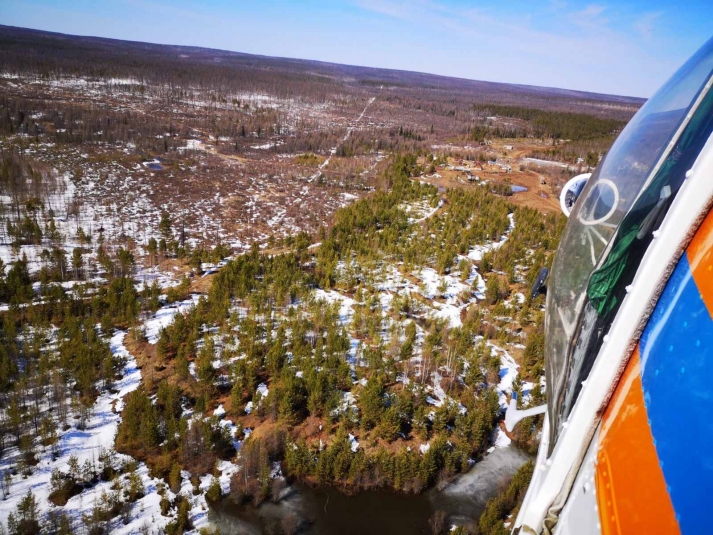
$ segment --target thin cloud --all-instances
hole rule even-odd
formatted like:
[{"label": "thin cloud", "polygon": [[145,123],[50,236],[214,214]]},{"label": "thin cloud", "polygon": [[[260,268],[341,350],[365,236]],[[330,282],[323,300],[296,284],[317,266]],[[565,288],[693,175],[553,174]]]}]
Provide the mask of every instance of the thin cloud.
[{"label": "thin cloud", "polygon": [[409,10],[407,5],[402,2],[381,2],[377,0],[360,0],[355,3],[363,9],[402,20],[411,20],[414,11]]},{"label": "thin cloud", "polygon": [[655,12],[651,12],[645,13],[638,18],[632,25],[635,31],[645,40],[650,40],[654,35],[658,20],[663,14],[662,10]]},{"label": "thin cloud", "polygon": [[428,0],[414,0],[410,1],[396,0],[357,0],[355,4],[364,9],[380,14],[392,17],[400,20],[411,21],[434,15],[441,16],[453,16],[456,12],[449,6]]},{"label": "thin cloud", "polygon": [[606,10],[606,6],[596,4],[592,4],[588,6],[583,10],[579,13],[584,16],[598,17]]},{"label": "thin cloud", "polygon": [[583,9],[578,11],[572,12],[569,17],[570,21],[574,24],[582,28],[595,29],[600,29],[608,25],[609,21],[604,15],[607,8],[606,6],[598,4],[590,4]]}]

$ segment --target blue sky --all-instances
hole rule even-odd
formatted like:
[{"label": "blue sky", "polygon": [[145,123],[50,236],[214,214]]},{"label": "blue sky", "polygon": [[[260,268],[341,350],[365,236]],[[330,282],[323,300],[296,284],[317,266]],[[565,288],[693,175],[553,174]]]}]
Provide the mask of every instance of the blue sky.
[{"label": "blue sky", "polygon": [[641,0],[598,2],[563,0],[410,0],[251,0],[71,0],[0,0],[0,23],[82,35],[92,35],[159,43],[194,45],[267,55],[313,59],[348,64],[403,69],[483,80],[550,86],[647,97],[713,33],[713,0],[674,1],[668,0]]}]

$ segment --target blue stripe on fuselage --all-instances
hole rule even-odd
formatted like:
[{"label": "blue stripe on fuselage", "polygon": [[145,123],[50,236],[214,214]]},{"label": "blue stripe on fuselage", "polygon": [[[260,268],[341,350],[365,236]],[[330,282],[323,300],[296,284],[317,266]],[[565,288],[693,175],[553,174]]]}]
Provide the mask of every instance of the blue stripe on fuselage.
[{"label": "blue stripe on fuselage", "polygon": [[681,532],[685,534],[699,533],[710,528],[710,508],[713,497],[713,420],[710,403],[713,386],[713,322],[692,276],[688,260],[685,255],[680,261],[662,294],[642,336],[640,347],[644,399],[656,449]]}]

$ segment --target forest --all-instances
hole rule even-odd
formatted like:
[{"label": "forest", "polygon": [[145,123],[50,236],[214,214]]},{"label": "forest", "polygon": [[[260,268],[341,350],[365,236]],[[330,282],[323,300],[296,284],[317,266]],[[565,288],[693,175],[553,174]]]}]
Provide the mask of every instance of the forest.
[{"label": "forest", "polygon": [[[473,104],[473,110],[486,116],[498,116],[521,119],[527,122],[529,133],[536,137],[545,137],[555,139],[566,139],[576,141],[599,138],[613,135],[621,130],[626,123],[626,121],[596,117],[588,114],[545,110],[521,106],[486,104]],[[522,135],[510,135],[502,137],[525,137]]]},{"label": "forest", "polygon": [[[146,463],[152,476],[166,482],[161,511],[178,511],[165,531],[179,533],[190,526],[180,492],[185,470],[195,478],[214,473],[220,462],[235,460],[235,439],[244,443],[229,488],[230,499],[258,504],[276,495],[292,480],[362,489],[385,487],[415,493],[464,471],[488,448],[500,415],[498,347],[522,340],[521,328],[528,332],[517,390],[528,380],[538,381],[543,369],[541,340],[542,304],[513,300],[514,289],[529,284],[537,266],[548,263],[563,219],[516,207],[485,189],[449,191],[444,210],[415,225],[405,209],[414,202],[433,207],[442,201],[436,189],[410,179],[418,170],[415,155],[404,154],[390,161],[383,178],[390,187],[337,211],[333,224],[314,238],[304,234],[292,240],[291,252],[265,256],[257,246],[226,263],[213,279],[208,293],[161,331],[151,346],[141,320],[160,308],[160,288],[154,284],[137,289],[131,277],[135,259],[122,249],[98,255],[96,270],[107,282],[84,282],[65,292],[62,285],[90,266],[67,266],[64,257],[51,262],[32,277],[23,258],[15,262],[0,283],[8,309],[4,312],[0,361],[3,413],[0,442],[4,450],[21,452],[5,476],[11,493],[14,478],[31,473],[45,450],[52,456],[62,430],[89,420],[97,396],[120,380],[125,362],[109,349],[107,339],[114,329],[126,329],[126,344],[143,365],[143,384],[126,396],[113,450],[85,466],[70,458],[67,469],[53,472],[49,500],[60,506],[85,489],[106,480],[113,482],[107,501],[81,522],[94,531],[128,510],[143,492],[135,462]],[[384,288],[385,276],[406,281],[426,268],[443,277],[433,301],[443,300],[455,278],[461,283],[457,321],[434,317],[417,284],[396,296]],[[486,251],[477,264],[465,256],[476,244],[497,241],[511,232],[499,248]],[[534,448],[536,427],[532,422],[514,438],[525,448]],[[14,534],[33,518],[18,507],[8,528]],[[481,301],[468,286],[478,272],[488,280]],[[166,294],[172,302],[187,298],[188,286],[179,284]],[[206,500],[220,500],[223,493],[217,483],[206,492]],[[57,526],[76,526],[76,520],[57,514]],[[177,249],[162,245],[163,254],[176,256]],[[171,222],[166,215],[163,229],[172,237]],[[533,403],[542,399],[537,387],[530,396]],[[281,478],[274,478],[273,463],[279,463]],[[36,298],[33,281],[42,281]],[[345,314],[343,300],[353,303]]]},{"label": "forest", "polygon": [[[635,99],[465,81],[410,73],[264,58],[225,52],[76,37],[0,27],[0,382],[0,533],[214,533],[208,513],[226,502],[252,508],[276,502],[296,485],[355,493],[374,489],[409,494],[447,487],[497,448],[511,444],[530,455],[536,452],[542,417],[526,420],[510,435],[501,428],[502,413],[513,391],[529,406],[544,403],[544,296],[529,296],[539,269],[550,265],[565,221],[555,206],[561,181],[600,162],[615,135],[641,103]],[[533,466],[527,462],[488,504],[480,520],[454,526],[458,533],[501,533],[523,497]],[[450,526],[442,511],[430,523],[433,533],[446,533]],[[295,533],[306,526],[270,526],[273,533]]]}]

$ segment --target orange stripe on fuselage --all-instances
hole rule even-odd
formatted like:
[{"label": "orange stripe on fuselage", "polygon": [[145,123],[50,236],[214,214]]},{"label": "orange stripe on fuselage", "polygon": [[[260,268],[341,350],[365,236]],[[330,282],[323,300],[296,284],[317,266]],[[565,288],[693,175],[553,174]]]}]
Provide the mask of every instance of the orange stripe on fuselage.
[{"label": "orange stripe on fuselage", "polygon": [[687,257],[695,283],[709,312],[713,319],[713,211],[710,211],[688,247],[687,252]]},{"label": "orange stripe on fuselage", "polygon": [[655,533],[668,534],[680,533],[653,441],[644,403],[640,366],[639,348],[632,356],[614,395],[605,412],[599,437],[596,472],[596,491],[602,535]]}]

